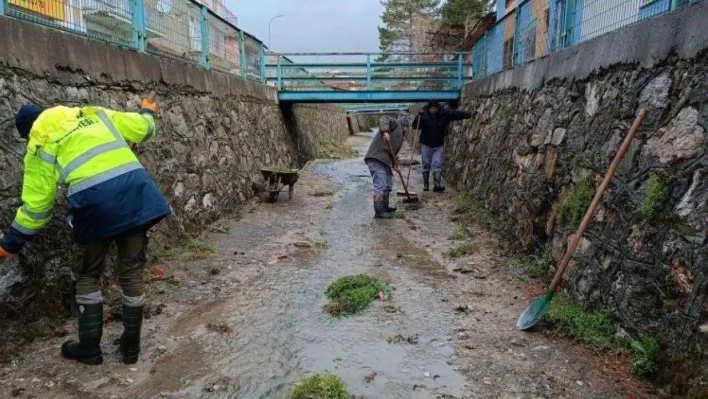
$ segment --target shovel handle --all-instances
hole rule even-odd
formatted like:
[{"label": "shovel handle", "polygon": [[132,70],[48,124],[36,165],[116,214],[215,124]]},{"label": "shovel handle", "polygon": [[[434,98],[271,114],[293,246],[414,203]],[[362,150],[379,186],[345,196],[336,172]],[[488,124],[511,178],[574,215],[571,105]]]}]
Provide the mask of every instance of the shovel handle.
[{"label": "shovel handle", "polygon": [[151,102],[154,102],[155,99],[157,94],[156,91],[152,90],[152,92],[151,90],[146,98],[146,99]]},{"label": "shovel handle", "polygon": [[598,188],[589,208],[588,208],[580,225],[572,239],[558,268],[549,289],[550,292],[555,292],[560,284],[565,270],[574,254],[578,244],[584,232],[590,223],[603,196],[630,144],[647,113],[647,110],[641,110],[630,129],[621,146],[615,156],[601,184]]},{"label": "shovel handle", "polygon": [[[413,137],[413,147],[411,150],[411,155],[413,155],[414,154],[417,143],[418,136],[415,134],[418,132],[420,125],[420,115],[417,115],[415,121],[414,119],[414,123],[415,125],[417,121],[417,126],[414,130]],[[412,160],[409,164],[407,176],[406,181],[406,186],[410,185],[409,184],[412,167]]]}]

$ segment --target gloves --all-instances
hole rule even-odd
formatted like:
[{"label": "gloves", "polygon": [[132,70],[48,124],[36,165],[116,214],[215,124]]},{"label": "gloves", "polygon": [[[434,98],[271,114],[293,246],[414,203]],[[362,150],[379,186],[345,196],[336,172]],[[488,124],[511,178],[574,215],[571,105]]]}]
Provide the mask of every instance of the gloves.
[{"label": "gloves", "polygon": [[158,112],[159,107],[156,101],[152,101],[148,99],[143,99],[141,103],[141,108],[144,110],[148,110],[152,112],[153,114]]},{"label": "gloves", "polygon": [[13,255],[0,246],[0,260],[5,260],[11,258]]}]

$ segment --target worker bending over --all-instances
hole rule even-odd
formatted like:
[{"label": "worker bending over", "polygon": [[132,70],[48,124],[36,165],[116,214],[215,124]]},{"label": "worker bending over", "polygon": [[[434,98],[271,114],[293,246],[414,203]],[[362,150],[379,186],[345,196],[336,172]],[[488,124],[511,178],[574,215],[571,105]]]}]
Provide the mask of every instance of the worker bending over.
[{"label": "worker bending over", "polygon": [[143,100],[140,112],[120,112],[98,107],[73,108],[58,106],[46,109],[35,105],[23,105],[16,115],[16,127],[21,137],[28,140],[24,164],[22,203],[9,230],[0,243],[0,258],[8,258],[16,254],[52,219],[58,183],[66,185],[68,198],[68,220],[80,252],[80,261],[75,265],[76,299],[78,306],[78,341],[66,341],[61,348],[62,356],[87,364],[100,364],[104,360],[100,346],[103,318],[102,295],[99,283],[110,244],[115,240],[118,250],[117,274],[122,290],[124,332],[119,340],[123,363],[130,364],[137,362],[140,349],[140,337],[145,299],[142,273],[146,266],[147,231],[172,211],[157,186],[140,163],[127,143],[141,143],[153,138],[156,129],[154,115],[158,108],[154,101]]},{"label": "worker bending over", "polygon": [[393,219],[396,208],[390,206],[390,194],[393,182],[392,168],[400,172],[399,166],[395,163],[395,157],[399,152],[404,141],[404,137],[410,127],[410,122],[407,116],[396,117],[382,116],[379,122],[379,130],[375,135],[365,156],[365,161],[373,179],[373,186],[374,190],[373,199],[375,214],[375,218],[384,219]]},{"label": "worker bending over", "polygon": [[464,111],[455,111],[442,108],[439,102],[432,101],[420,111],[415,122],[416,128],[421,130],[420,140],[421,146],[422,168],[424,184],[424,191],[429,191],[429,184],[430,172],[432,169],[434,181],[434,192],[442,192],[446,189],[442,184],[442,168],[444,153],[444,141],[447,127],[449,122],[459,120],[472,118],[477,112],[472,113]]}]

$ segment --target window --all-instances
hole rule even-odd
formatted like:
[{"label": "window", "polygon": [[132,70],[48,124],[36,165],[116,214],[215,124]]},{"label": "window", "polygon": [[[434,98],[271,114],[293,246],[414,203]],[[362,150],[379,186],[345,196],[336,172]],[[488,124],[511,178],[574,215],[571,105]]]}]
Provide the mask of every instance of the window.
[{"label": "window", "polygon": [[512,68],[513,50],[513,38],[510,38],[504,42],[503,51],[503,65],[504,69],[508,69]]}]

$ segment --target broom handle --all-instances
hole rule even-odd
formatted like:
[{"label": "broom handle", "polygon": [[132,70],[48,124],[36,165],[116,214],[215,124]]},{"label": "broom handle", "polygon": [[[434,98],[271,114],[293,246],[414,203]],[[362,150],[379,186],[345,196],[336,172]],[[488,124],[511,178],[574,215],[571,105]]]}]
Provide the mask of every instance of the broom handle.
[{"label": "broom handle", "polygon": [[641,123],[647,114],[646,110],[641,110],[639,114],[636,118],[629,132],[615,156],[601,184],[597,190],[595,195],[578,229],[572,239],[568,247],[559,267],[549,288],[549,292],[555,292],[562,280],[563,274],[575,252],[578,244],[585,230],[590,223],[607,187],[613,178],[614,174],[631,143]]},{"label": "broom handle", "polygon": [[[411,150],[411,155],[415,154],[415,150],[417,143],[418,136],[415,134],[418,132],[420,125],[420,115],[417,115],[415,121],[417,122],[417,126],[414,130],[413,137],[414,135],[413,142],[413,147]],[[406,187],[407,185],[408,187],[412,168],[413,161],[412,163],[412,159],[409,164],[407,176],[406,181]]]},{"label": "broom handle", "polygon": [[[401,172],[399,167],[397,171],[396,171],[399,176],[407,198],[410,198],[410,195],[408,191],[407,186],[404,180]],[[394,167],[395,166],[399,165],[398,164],[396,157],[392,149],[390,142],[386,142],[390,155],[392,158]]]}]

